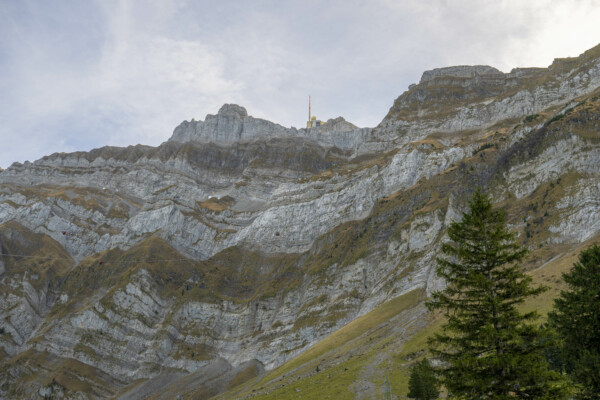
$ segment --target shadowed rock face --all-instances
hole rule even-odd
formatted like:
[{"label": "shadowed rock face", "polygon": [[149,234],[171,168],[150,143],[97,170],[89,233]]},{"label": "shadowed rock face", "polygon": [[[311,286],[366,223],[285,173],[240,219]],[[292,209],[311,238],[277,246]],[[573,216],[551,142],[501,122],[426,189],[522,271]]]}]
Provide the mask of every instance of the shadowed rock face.
[{"label": "shadowed rock face", "polygon": [[[111,387],[97,398],[112,396],[138,379],[149,380],[130,396],[167,385],[172,389],[206,371],[204,390],[213,394],[226,388],[228,383],[279,366],[337,329],[385,301],[417,289],[425,294],[443,285],[431,270],[447,224],[459,217],[474,186],[483,186],[511,209],[511,224],[531,249],[550,243],[566,247],[600,233],[598,118],[600,77],[598,48],[575,59],[556,62],[551,69],[517,69],[505,74],[486,66],[443,68],[426,72],[420,83],[400,96],[377,129],[359,128],[339,117],[318,128],[296,130],[250,116],[242,106],[227,104],[203,121],[185,121],[176,128],[171,139],[159,146],[104,147],[87,152],[53,154],[31,163],[15,164],[0,173],[0,249],[0,278],[0,364],[10,375],[0,376],[0,398],[4,381],[16,393],[29,395],[53,380],[53,366],[77,364],[92,388]],[[540,211],[531,215],[535,203]]]}]

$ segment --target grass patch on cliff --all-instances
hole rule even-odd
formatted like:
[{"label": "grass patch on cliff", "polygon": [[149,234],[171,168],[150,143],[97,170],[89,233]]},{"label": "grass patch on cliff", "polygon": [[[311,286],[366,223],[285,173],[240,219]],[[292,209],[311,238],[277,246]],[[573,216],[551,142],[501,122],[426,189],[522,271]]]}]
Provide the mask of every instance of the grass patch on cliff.
[{"label": "grass patch on cliff", "polygon": [[228,384],[227,389],[233,388],[250,380],[251,379],[255,378],[259,375],[259,371],[257,369],[256,365],[249,365],[249,366],[236,375],[232,381]]},{"label": "grass patch on cliff", "polygon": [[65,281],[63,287],[64,292],[70,295],[85,293],[88,297],[90,293],[102,288],[115,290],[124,287],[139,270],[143,269],[147,270],[160,289],[159,292],[164,296],[169,296],[179,289],[183,283],[197,272],[193,261],[185,258],[179,252],[158,236],[152,236],[125,251],[117,248],[91,256],[82,261],[69,275]]},{"label": "grass patch on cliff", "polygon": [[158,236],[151,236],[126,251],[117,248],[99,253],[86,258],[66,276],[61,286],[61,292],[68,295],[69,299],[65,304],[56,302],[50,312],[52,319],[62,318],[70,313],[79,311],[83,307],[87,307],[93,305],[87,300],[103,298],[102,303],[110,308],[112,295],[117,291],[125,288],[141,270],[147,271],[161,297],[166,298],[173,298],[189,280],[198,281],[203,274],[196,263],[184,257],[175,249]]},{"label": "grass patch on cliff", "polygon": [[[250,393],[254,390],[269,388],[273,390],[269,395],[262,395],[257,398],[268,399],[289,395],[293,398],[299,394],[301,398],[316,399],[329,397],[333,399],[343,397],[334,397],[342,395],[351,395],[347,388],[354,380],[361,367],[361,361],[367,356],[359,355],[352,356],[345,363],[329,367],[320,375],[317,367],[322,360],[343,356],[344,350],[348,350],[356,345],[355,340],[368,341],[368,337],[361,337],[396,315],[415,306],[423,297],[423,290],[415,290],[390,300],[370,312],[356,319],[333,333],[298,356],[247,386],[234,389],[231,393],[219,396],[219,398],[234,398],[245,393]],[[292,384],[285,381],[286,377],[301,372],[308,375]],[[295,391],[300,388],[300,392]]]},{"label": "grass patch on cliff", "polygon": [[71,358],[63,358],[47,352],[37,352],[32,348],[6,361],[2,366],[3,370],[8,371],[20,379],[15,383],[9,385],[7,392],[14,398],[25,398],[25,394],[29,393],[27,389],[35,385],[45,386],[57,384],[63,387],[68,392],[83,392],[94,397],[111,397],[118,389],[123,386],[124,382],[116,379],[98,369]]},{"label": "grass patch on cliff", "polygon": [[[253,393],[253,398],[264,400],[279,398],[325,399],[355,398],[354,386],[365,372],[365,367],[373,362],[379,353],[389,351],[388,346],[396,339],[389,336],[390,326],[385,323],[402,311],[409,309],[423,300],[424,293],[420,291],[413,291],[384,304],[335,332],[300,355],[262,377],[256,378],[246,384],[232,389],[217,398],[224,399],[237,399]],[[377,371],[372,376],[370,382],[374,384],[377,396],[385,375],[389,377],[395,396],[405,396],[408,391],[409,367],[428,354],[427,340],[443,323],[442,316],[429,313],[427,325],[422,329],[416,331],[401,346],[399,351],[393,353],[389,361],[376,366]],[[553,305],[553,300],[565,286],[560,273],[568,271],[576,260],[580,251],[595,243],[600,243],[600,235],[593,239],[564,251],[559,257],[548,261],[549,254],[543,253],[543,249],[534,251],[529,257],[539,260],[537,267],[528,272],[533,278],[535,284],[548,286],[549,290],[542,295],[529,299],[522,307],[524,311],[537,310],[542,317],[537,323],[543,322]],[[369,346],[371,339],[374,344]]]},{"label": "grass patch on cliff", "polygon": [[4,255],[0,256],[0,260],[4,263],[6,270],[5,274],[13,276],[19,274],[27,275],[29,282],[39,291],[48,282],[51,288],[55,289],[59,282],[70,270],[74,261],[61,245],[49,236],[41,233],[36,233],[13,221],[0,225],[0,247]]},{"label": "grass patch on cliff", "polygon": [[221,198],[217,198],[213,197],[207,200],[203,201],[198,201],[196,202],[199,207],[208,210],[216,212],[220,212],[225,210],[235,205],[235,199],[229,196],[225,196]]}]

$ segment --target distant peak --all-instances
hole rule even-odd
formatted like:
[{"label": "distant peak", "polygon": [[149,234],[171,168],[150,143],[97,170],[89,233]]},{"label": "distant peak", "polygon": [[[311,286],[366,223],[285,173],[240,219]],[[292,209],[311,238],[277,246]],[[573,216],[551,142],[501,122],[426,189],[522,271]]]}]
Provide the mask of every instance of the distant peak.
[{"label": "distant peak", "polygon": [[248,116],[247,110],[243,107],[236,104],[224,104],[219,110],[217,115],[236,116],[243,117],[241,118]]},{"label": "distant peak", "polygon": [[422,76],[420,83],[428,81],[440,76],[446,76],[462,78],[470,78],[479,75],[489,75],[504,74],[494,67],[483,65],[475,65],[473,66],[463,65],[461,66],[457,66],[438,68],[431,70],[425,71]]}]

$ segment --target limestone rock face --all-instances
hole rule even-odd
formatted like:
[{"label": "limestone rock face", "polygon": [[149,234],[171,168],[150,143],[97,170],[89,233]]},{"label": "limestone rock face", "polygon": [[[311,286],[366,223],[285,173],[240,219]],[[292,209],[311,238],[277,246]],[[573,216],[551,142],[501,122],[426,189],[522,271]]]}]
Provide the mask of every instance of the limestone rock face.
[{"label": "limestone rock face", "polygon": [[489,75],[502,75],[502,72],[493,67],[481,65],[475,66],[455,66],[435,69],[424,72],[421,78],[420,83],[428,82],[437,77],[445,76],[460,78],[472,78],[476,76]]},{"label": "limestone rock face", "polygon": [[280,125],[265,120],[253,118],[249,116],[245,108],[234,104],[224,104],[216,115],[207,115],[204,121],[185,121],[176,128],[170,140],[176,142],[187,142],[191,141],[201,143],[211,143],[223,145],[227,145],[254,140],[258,138],[281,137],[286,137],[296,135],[296,129],[287,129]]},{"label": "limestone rock face", "polygon": [[328,120],[318,128],[320,133],[327,132],[351,132],[359,128],[355,126],[355,125],[347,121],[342,117],[336,117],[338,118]]},{"label": "limestone rock face", "polygon": [[517,68],[508,73],[503,73],[489,66],[465,66],[441,68],[425,72],[420,82],[396,99],[388,114],[361,147],[360,152],[384,151],[431,134],[439,134],[450,143],[458,138],[457,133],[489,127],[503,120],[536,114],[546,109],[568,103],[571,99],[593,92],[600,84],[600,60],[598,56],[599,50],[597,46],[577,57],[569,59],[556,59],[549,68]]},{"label": "limestone rock face", "polygon": [[248,116],[247,110],[245,108],[235,104],[225,104],[219,109],[218,114],[218,116],[227,116],[234,117],[243,118]]},{"label": "limestone rock face", "polygon": [[[202,382],[204,395],[219,393],[250,365],[256,373],[282,365],[331,333],[390,299],[416,290],[427,294],[444,286],[432,270],[448,224],[459,218],[474,187],[483,186],[497,202],[510,206],[509,222],[531,252],[549,245],[552,253],[600,235],[600,150],[598,138],[600,119],[600,51],[597,47],[574,59],[557,60],[549,69],[526,68],[504,73],[488,66],[459,66],[426,71],[419,83],[400,96],[377,128],[358,128],[340,117],[312,129],[289,128],[250,116],[243,107],[229,103],[202,121],[183,121],[161,146],[104,147],[87,152],[57,153],[31,163],[15,164],[0,173],[0,368],[0,397],[33,397],[61,392],[65,396],[140,398],[159,388],[168,388],[172,399],[190,382]],[[86,382],[86,394],[53,383],[53,371],[81,371],[74,379]]]},{"label": "limestone rock face", "polygon": [[359,128],[340,117],[329,120],[320,127],[306,129],[286,128],[272,122],[248,116],[246,108],[233,104],[225,104],[219,111],[217,115],[207,115],[204,121],[184,121],[177,127],[169,141],[181,143],[191,142],[200,143],[209,143],[226,146],[260,140],[279,139],[311,140],[325,147],[334,147],[344,150],[352,150],[359,146],[364,140],[366,135],[370,132],[370,128]]}]

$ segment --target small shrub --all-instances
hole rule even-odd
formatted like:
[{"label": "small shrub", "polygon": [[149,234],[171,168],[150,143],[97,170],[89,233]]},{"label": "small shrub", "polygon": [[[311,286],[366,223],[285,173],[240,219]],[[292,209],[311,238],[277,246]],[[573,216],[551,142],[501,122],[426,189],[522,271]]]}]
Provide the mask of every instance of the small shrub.
[{"label": "small shrub", "polygon": [[539,116],[539,114],[534,114],[530,115],[529,114],[526,118],[525,116],[524,122],[528,123],[533,121],[537,119]]},{"label": "small shrub", "polygon": [[553,123],[554,122],[560,121],[563,117],[564,119],[565,114],[558,114],[553,117],[553,118],[548,121],[546,125],[549,125]]},{"label": "small shrub", "polygon": [[480,152],[481,152],[489,148],[491,148],[493,147],[497,149],[498,148],[498,144],[496,143],[486,143],[482,145],[477,149],[473,150],[472,154],[473,156]]}]

